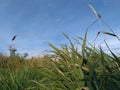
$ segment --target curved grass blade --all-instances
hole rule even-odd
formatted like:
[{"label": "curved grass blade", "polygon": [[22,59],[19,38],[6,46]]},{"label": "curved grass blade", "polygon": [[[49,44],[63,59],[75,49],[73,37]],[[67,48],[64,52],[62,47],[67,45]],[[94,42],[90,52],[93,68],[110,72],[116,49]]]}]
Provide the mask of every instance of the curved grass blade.
[{"label": "curved grass blade", "polygon": [[114,58],[114,62],[115,60],[118,64],[120,68],[120,60],[112,51],[105,40],[104,41],[107,47],[113,56]]},{"label": "curved grass blade", "polygon": [[102,18],[102,21],[108,28],[112,33],[116,35],[116,38],[120,41],[119,35],[118,37],[113,30],[107,22],[105,22]]},{"label": "curved grass blade", "polygon": [[97,13],[97,12],[91,4],[88,4],[88,5],[96,16],[100,19],[101,17],[101,15]]}]

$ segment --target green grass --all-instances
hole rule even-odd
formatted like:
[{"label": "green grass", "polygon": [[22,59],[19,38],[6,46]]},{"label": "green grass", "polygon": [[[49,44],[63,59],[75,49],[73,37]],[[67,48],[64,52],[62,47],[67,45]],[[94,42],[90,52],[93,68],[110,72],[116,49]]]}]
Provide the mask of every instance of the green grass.
[{"label": "green grass", "polygon": [[41,90],[46,90],[44,86],[45,85],[39,84],[41,85],[37,84],[37,83],[43,79],[44,77],[42,73],[43,73],[44,68],[50,67],[48,65],[49,62],[48,59],[47,55],[46,57],[36,58],[32,58],[28,60],[25,60],[25,59],[18,56],[10,57],[4,56],[6,55],[1,54],[0,61],[1,59],[0,66],[0,90],[39,90],[43,89]]},{"label": "green grass", "polygon": [[[120,88],[120,58],[113,53],[111,49],[110,51],[109,45],[105,42],[111,53],[111,55],[106,54],[102,49],[102,48],[97,49],[91,45],[87,42],[87,33],[86,33],[84,38],[77,37],[75,40],[77,42],[82,40],[83,43],[78,43],[77,47],[75,47],[75,46],[68,36],[65,33],[64,35],[68,40],[69,41],[69,45],[63,45],[63,43],[59,49],[55,46],[51,44],[48,44],[54,49],[50,52],[53,52],[53,54],[48,56],[46,56],[39,58],[32,58],[28,60],[24,60],[26,59],[19,57],[21,56],[8,57],[2,54],[0,54],[0,90],[119,90]],[[78,48],[81,47],[81,49]]]},{"label": "green grass", "polygon": [[[111,54],[112,55],[110,55],[106,53],[102,50],[102,47],[98,48],[97,48],[90,44],[87,40],[87,33],[90,27],[100,20],[110,31],[111,32],[105,31],[99,31],[94,41],[96,40],[99,35],[100,34],[109,35],[116,38],[120,41],[120,39],[111,28],[103,19],[99,13],[97,13],[93,6],[89,4],[89,6],[97,17],[99,18],[96,20],[91,24],[89,26],[86,30],[86,32],[84,38],[80,37],[78,37],[74,38],[74,41],[72,40],[65,34],[64,35],[69,42],[69,44],[68,45],[62,44],[59,48],[50,43],[49,45],[54,49],[50,51],[52,52],[52,54],[44,56],[45,57],[37,57],[31,58],[26,60],[25,58],[18,56],[11,56],[9,57],[1,53],[0,54],[0,90],[120,90],[120,57],[119,57],[113,53],[106,41],[104,41]],[[73,44],[77,42],[77,45]]]},{"label": "green grass", "polygon": [[[55,65],[56,72],[62,76],[59,77],[65,77],[64,80],[67,81],[67,85],[64,84],[67,89],[68,90],[82,90],[82,88],[86,87],[90,89],[88,90],[119,90],[120,88],[120,80],[119,76],[120,72],[120,58],[115,55],[110,49],[110,51],[112,55],[113,56],[111,56],[107,54],[101,48],[98,50],[94,48],[96,47],[87,47],[91,45],[87,45],[87,33],[86,33],[84,38],[81,40],[83,40],[83,44],[81,45],[80,43],[81,48],[81,52],[79,52],[78,47],[75,47],[71,40],[70,40],[68,36],[65,35],[66,37],[69,41],[70,42],[70,46],[65,45],[61,46],[61,49],[58,48],[51,44],[49,45],[54,49],[53,51],[58,59],[59,61],[57,66],[56,62],[54,65]],[[109,49],[109,46],[108,47]],[[72,84],[69,84],[70,83]]]}]

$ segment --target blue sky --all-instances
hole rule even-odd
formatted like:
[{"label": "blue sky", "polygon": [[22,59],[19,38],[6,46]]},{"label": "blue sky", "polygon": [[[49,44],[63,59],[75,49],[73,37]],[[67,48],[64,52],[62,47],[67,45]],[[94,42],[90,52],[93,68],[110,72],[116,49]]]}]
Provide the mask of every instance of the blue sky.
[{"label": "blue sky", "polygon": [[[62,32],[66,33],[68,35],[72,38],[76,36],[80,36],[83,37],[85,33],[85,29],[94,21],[97,19],[97,18],[92,11],[88,6],[88,2],[89,3],[95,8],[97,12],[101,14],[106,22],[110,25],[116,33],[118,35],[120,35],[119,33],[120,25],[119,26],[120,20],[120,10],[119,12],[120,6],[120,0],[0,0],[0,48],[0,52],[7,53],[8,55],[8,46],[12,44],[18,51],[16,52],[23,53],[27,52],[30,56],[32,56],[41,54],[41,52],[45,50],[51,49],[48,45],[49,42],[54,44],[58,46],[60,43],[64,43],[67,41],[62,34]],[[99,22],[95,24],[95,25],[91,27],[88,33],[88,41],[93,41],[96,36],[97,32],[101,30],[101,29],[105,29],[105,31],[110,31],[100,22]],[[120,43],[114,38],[109,36],[101,35],[100,36],[95,43],[99,44],[103,42],[103,38],[104,40],[106,37],[108,42],[111,47],[117,47]],[[15,41],[11,41],[11,40],[14,35],[18,35],[18,36]],[[102,46],[105,47],[104,43]]]}]

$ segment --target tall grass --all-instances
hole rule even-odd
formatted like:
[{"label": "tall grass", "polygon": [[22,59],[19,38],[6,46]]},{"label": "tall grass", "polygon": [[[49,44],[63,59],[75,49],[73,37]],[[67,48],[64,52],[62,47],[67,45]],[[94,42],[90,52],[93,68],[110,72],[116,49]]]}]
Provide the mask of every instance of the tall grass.
[{"label": "tall grass", "polygon": [[[18,56],[12,57],[8,57],[4,55],[1,54],[0,59],[1,60],[0,65],[0,90],[119,90],[120,88],[120,58],[112,52],[112,51],[106,41],[105,40],[106,45],[111,53],[111,55],[108,54],[103,51],[101,46],[99,49],[97,49],[91,45],[90,46],[88,41],[87,43],[87,32],[84,37],[85,38],[78,37],[74,40],[77,41],[78,45],[74,45],[73,41],[65,34],[64,35],[67,39],[69,41],[69,45],[62,44],[60,49],[58,48],[52,44],[48,44],[54,49],[51,51],[54,54],[40,58],[32,58],[28,60],[25,60],[25,59]],[[81,42],[81,39],[83,43],[79,43]]]},{"label": "tall grass", "polygon": [[[111,54],[111,55],[108,54],[103,51],[102,47],[98,48],[96,48],[90,44],[87,40],[87,33],[90,27],[96,23],[97,21],[102,19],[101,15],[97,13],[93,7],[89,4],[89,7],[93,10],[94,14],[99,18],[91,24],[86,30],[86,32],[84,38],[80,37],[76,37],[74,40],[76,41],[71,40],[65,33],[64,35],[69,42],[69,45],[63,44],[59,48],[54,45],[50,43],[49,45],[54,49],[52,51],[51,49],[52,55],[42,57],[38,58],[33,58],[26,60],[23,58],[19,56],[8,57],[3,54],[0,54],[0,90],[120,90],[120,57],[114,54],[114,53],[110,48],[106,41],[105,42],[105,43]],[[100,33],[107,35],[110,35],[117,38],[119,41],[119,38],[113,31],[107,23],[102,20],[107,27],[109,28],[111,32],[101,31],[98,32],[97,37],[98,37]],[[72,42],[75,42],[79,45],[76,45]]]},{"label": "tall grass", "polygon": [[63,86],[64,84],[65,89],[70,90],[75,90],[85,88],[89,88],[89,90],[119,90],[120,88],[120,77],[119,79],[120,73],[120,58],[117,56],[112,52],[107,44],[106,42],[106,44],[110,51],[112,55],[112,56],[105,53],[102,49],[103,48],[99,48],[99,50],[98,50],[93,47],[88,47],[91,45],[87,45],[87,33],[86,33],[84,38],[81,40],[83,40],[83,44],[81,46],[81,53],[79,52],[78,47],[75,47],[74,45],[67,35],[65,35],[68,40],[69,40],[70,44],[70,46],[65,45],[60,47],[62,48],[60,49],[51,44],[49,45],[54,49],[53,51],[55,54],[57,58],[55,58],[59,61],[57,63],[53,61],[53,64],[55,72],[52,73],[58,73],[58,78],[64,77],[64,83],[62,79]]},{"label": "tall grass", "polygon": [[47,90],[43,88],[45,88],[41,83],[40,85],[35,82],[40,81],[41,81],[41,80],[44,76],[40,73],[44,70],[42,69],[45,68],[49,67],[48,65],[49,61],[47,56],[38,58],[33,58],[26,60],[25,59],[18,56],[9,57],[1,54],[0,61],[1,59],[0,66],[0,90],[39,90],[43,89],[41,90]]}]

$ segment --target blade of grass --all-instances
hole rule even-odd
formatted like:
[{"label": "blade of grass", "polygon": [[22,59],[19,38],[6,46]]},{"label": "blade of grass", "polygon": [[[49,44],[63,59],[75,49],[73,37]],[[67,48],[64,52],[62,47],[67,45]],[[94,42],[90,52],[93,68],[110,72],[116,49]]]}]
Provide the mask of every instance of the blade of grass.
[{"label": "blade of grass", "polygon": [[91,4],[88,4],[88,5],[95,15],[100,19],[101,17],[101,15],[97,13],[97,12]]}]

